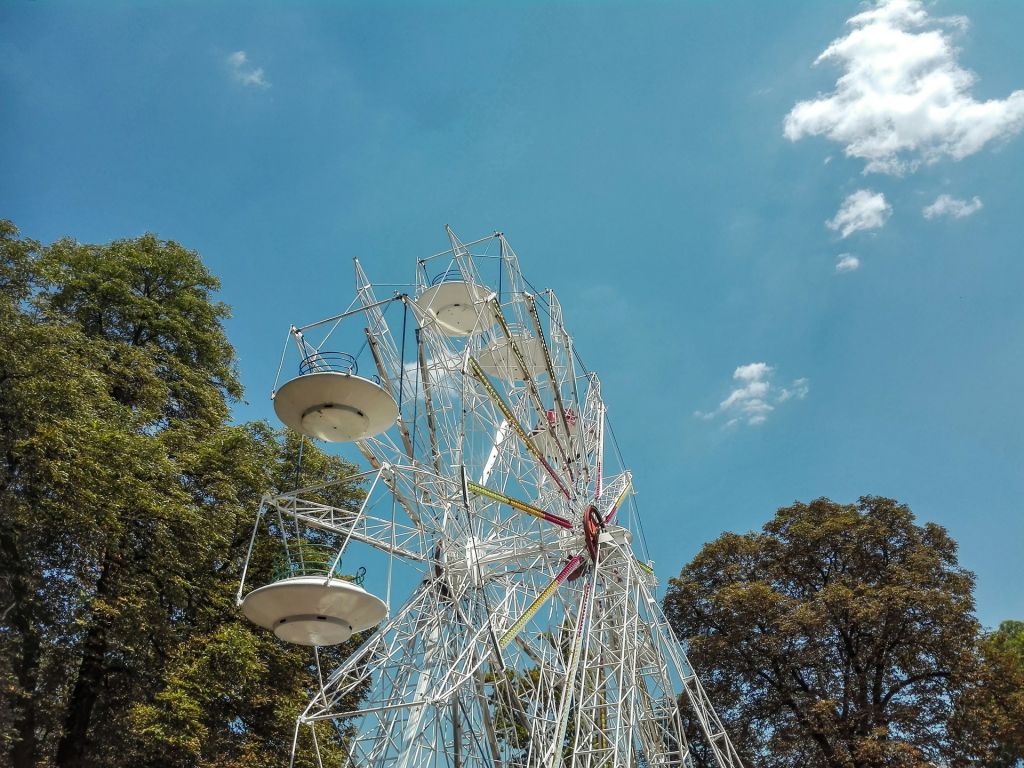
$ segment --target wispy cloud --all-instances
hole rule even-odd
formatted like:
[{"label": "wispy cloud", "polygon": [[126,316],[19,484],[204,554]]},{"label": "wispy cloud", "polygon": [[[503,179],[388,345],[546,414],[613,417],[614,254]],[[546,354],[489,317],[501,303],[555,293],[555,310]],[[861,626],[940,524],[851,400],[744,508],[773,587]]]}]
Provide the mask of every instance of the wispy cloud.
[{"label": "wispy cloud", "polygon": [[269,88],[272,84],[266,79],[263,67],[256,67],[251,64],[245,51],[235,51],[227,56],[227,63],[233,78],[242,85],[265,89]]},{"label": "wispy cloud", "polygon": [[733,388],[727,397],[721,401],[715,410],[707,412],[695,411],[694,416],[706,420],[724,418],[724,427],[731,428],[741,425],[756,426],[763,424],[778,405],[791,400],[803,400],[810,391],[808,378],[798,378],[788,387],[779,387],[773,381],[775,368],[762,361],[738,366],[733,373]]},{"label": "wispy cloud", "polygon": [[805,376],[794,381],[789,388],[781,388],[777,398],[777,402],[782,403],[792,399],[803,400],[810,392],[809,381]]},{"label": "wispy cloud", "polygon": [[851,254],[842,254],[837,257],[835,268],[836,273],[843,273],[857,270],[860,266],[860,262],[859,258]]},{"label": "wispy cloud", "polygon": [[870,190],[858,190],[850,195],[844,200],[834,218],[826,222],[826,226],[835,231],[839,231],[841,238],[845,238],[857,231],[881,228],[892,214],[892,208],[887,202],[883,193],[876,193]]},{"label": "wispy cloud", "polygon": [[849,19],[850,33],[833,41],[815,61],[841,65],[844,71],[831,93],[797,103],[785,118],[784,135],[791,140],[820,135],[845,146],[845,155],[865,161],[865,171],[899,175],[945,157],[958,160],[980,151],[988,142],[1013,136],[1024,127],[1024,90],[1016,90],[1005,99],[976,100],[970,92],[977,79],[975,74],[959,66],[950,31],[968,25],[965,17],[931,18],[920,0],[880,0],[875,6]]},{"label": "wispy cloud", "polygon": [[958,219],[967,217],[975,213],[983,207],[981,199],[976,196],[969,201],[952,197],[947,194],[942,194],[931,204],[925,207],[922,212],[925,219],[931,219],[945,216]]}]

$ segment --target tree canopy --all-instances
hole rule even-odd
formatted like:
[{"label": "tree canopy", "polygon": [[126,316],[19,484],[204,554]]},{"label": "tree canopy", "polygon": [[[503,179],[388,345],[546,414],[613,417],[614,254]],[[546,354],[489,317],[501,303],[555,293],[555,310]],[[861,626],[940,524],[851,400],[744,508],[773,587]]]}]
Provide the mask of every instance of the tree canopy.
[{"label": "tree canopy", "polygon": [[886,498],[866,496],[854,504],[839,504],[824,498],[780,509],[761,531],[740,535],[727,533],[705,546],[671,583],[665,599],[666,612],[678,635],[685,639],[712,700],[723,707],[723,720],[751,764],[762,766],[820,766],[832,768],[950,764],[964,760],[964,745],[948,727],[959,695],[977,678],[976,640],[979,628],[973,612],[973,575],[958,564],[956,544],[942,527],[929,523],[919,525],[908,507]]},{"label": "tree canopy", "polygon": [[[306,444],[301,471],[296,475],[299,442],[294,436],[281,436],[263,424],[230,424],[230,404],[240,393],[233,350],[223,328],[229,309],[213,297],[219,285],[195,252],[151,235],[96,246],[63,239],[46,247],[21,236],[11,222],[0,222],[0,753],[3,765],[99,766],[278,765],[288,758],[296,713],[307,702],[311,655],[307,649],[290,647],[241,618],[233,603],[239,572],[262,493],[346,475],[352,467]],[[338,733],[325,733],[320,747],[332,755],[342,748]],[[272,557],[266,556],[252,577],[268,581]]]},{"label": "tree canopy", "polygon": [[1002,622],[997,630],[983,636],[979,645],[979,673],[976,679],[959,694],[952,728],[960,742],[965,745],[963,762],[987,766],[991,768],[1013,768],[1024,762],[1024,622],[1011,620]]}]

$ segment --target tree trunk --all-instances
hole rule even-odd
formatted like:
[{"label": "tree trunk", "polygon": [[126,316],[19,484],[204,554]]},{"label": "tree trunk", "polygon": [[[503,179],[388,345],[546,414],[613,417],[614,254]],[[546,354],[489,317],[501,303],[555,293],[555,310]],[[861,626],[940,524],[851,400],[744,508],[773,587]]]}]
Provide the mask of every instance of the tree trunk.
[{"label": "tree trunk", "polygon": [[15,664],[18,689],[15,693],[16,700],[13,705],[14,720],[12,727],[16,740],[11,748],[10,756],[12,768],[30,768],[35,765],[37,747],[36,738],[36,686],[40,656],[41,642],[34,618],[32,596],[34,592],[30,572],[21,555],[16,531],[5,524],[0,530],[0,548],[10,580],[11,590],[9,597],[13,602],[4,612],[4,617],[20,640],[20,655]]},{"label": "tree trunk", "polygon": [[11,748],[11,765],[15,768],[33,768],[36,764],[36,697],[35,692],[41,644],[38,634],[32,625],[23,628],[19,627],[22,637],[22,652],[17,671],[20,702],[16,709],[14,728],[17,740]]},{"label": "tree trunk", "polygon": [[[68,703],[64,730],[58,746],[55,764],[60,768],[80,768],[85,765],[88,743],[88,736],[94,710],[107,672],[105,660],[108,644],[107,634],[110,620],[106,617],[97,617],[94,612],[91,624],[82,645],[82,656],[76,681]],[[94,599],[103,600],[112,593],[112,571],[115,566],[108,554],[104,560]]]}]

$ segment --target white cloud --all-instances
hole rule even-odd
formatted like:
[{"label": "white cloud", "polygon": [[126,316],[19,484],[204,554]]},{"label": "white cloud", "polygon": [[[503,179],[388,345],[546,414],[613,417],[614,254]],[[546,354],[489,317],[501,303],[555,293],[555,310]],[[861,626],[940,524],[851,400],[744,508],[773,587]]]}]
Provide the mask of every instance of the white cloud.
[{"label": "white cloud", "polygon": [[850,195],[844,200],[834,218],[826,222],[826,226],[835,231],[840,231],[841,238],[845,238],[857,231],[880,228],[884,225],[892,213],[892,208],[886,201],[883,193],[876,193],[870,190],[858,190]]},{"label": "white cloud", "polygon": [[850,254],[841,254],[837,259],[835,267],[835,271],[839,273],[854,271],[860,267],[860,262],[859,258]]},{"label": "white cloud", "polygon": [[777,398],[777,402],[781,403],[791,399],[803,400],[809,393],[809,381],[806,377],[802,377],[793,381],[790,388],[782,388]]},{"label": "white cloud", "polygon": [[777,405],[792,399],[802,400],[809,394],[809,383],[807,378],[796,379],[789,387],[778,387],[771,381],[775,368],[762,361],[739,366],[734,371],[732,379],[738,383],[715,410],[708,412],[696,411],[693,416],[706,420],[711,420],[721,416],[726,417],[723,428],[732,428],[742,424],[757,426],[764,423]]},{"label": "white cloud", "polygon": [[958,160],[980,151],[988,142],[1013,136],[1024,127],[1024,90],[1016,90],[1005,99],[975,100],[970,91],[978,77],[960,66],[948,29],[966,27],[966,18],[930,18],[920,0],[881,0],[873,7],[849,19],[850,33],[833,41],[815,62],[837,63],[844,70],[831,93],[797,103],[785,118],[784,135],[791,140],[821,135],[845,146],[845,155],[865,160],[865,172],[900,174],[944,157]]},{"label": "white cloud", "polygon": [[757,381],[763,378],[773,371],[773,368],[762,362],[737,367],[734,372],[734,378],[739,380],[748,381]]},{"label": "white cloud", "polygon": [[228,65],[234,79],[244,85],[265,89],[272,85],[266,80],[264,71],[262,67],[253,67],[248,60],[247,54],[243,51],[237,51],[230,54],[227,58]]},{"label": "white cloud", "polygon": [[958,219],[967,217],[975,213],[983,207],[981,199],[976,196],[969,201],[955,198],[947,194],[941,194],[934,202],[923,209],[923,218],[930,219],[945,216]]}]

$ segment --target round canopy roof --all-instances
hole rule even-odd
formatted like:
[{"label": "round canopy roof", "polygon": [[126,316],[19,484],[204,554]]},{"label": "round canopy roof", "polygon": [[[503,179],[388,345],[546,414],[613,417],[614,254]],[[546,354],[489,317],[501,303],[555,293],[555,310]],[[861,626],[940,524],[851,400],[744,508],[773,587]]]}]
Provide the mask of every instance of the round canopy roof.
[{"label": "round canopy roof", "polygon": [[490,327],[495,321],[489,305],[483,302],[491,293],[486,287],[459,280],[439,283],[426,289],[415,301],[418,308],[435,319],[440,330],[448,336],[467,336]]},{"label": "round canopy roof", "polygon": [[352,374],[336,372],[318,372],[303,375],[291,380],[278,389],[274,397],[275,412],[284,424],[302,434],[330,442],[349,442],[377,435],[390,427],[398,418],[398,408],[392,396],[375,382]]},{"label": "round canopy roof", "polygon": [[535,379],[547,371],[541,344],[535,337],[526,335],[514,335],[511,339],[507,337],[499,339],[480,352],[476,359],[482,370],[489,375],[509,380],[517,381],[525,379],[523,370],[512,348],[512,340],[525,360],[530,376]]},{"label": "round canopy roof", "polygon": [[344,642],[354,633],[373,627],[386,617],[387,607],[384,602],[353,582],[341,579],[312,576],[299,576],[285,579],[262,587],[248,594],[242,602],[242,611],[249,620],[258,625],[273,630],[278,637],[288,642],[304,645],[330,645]]}]

